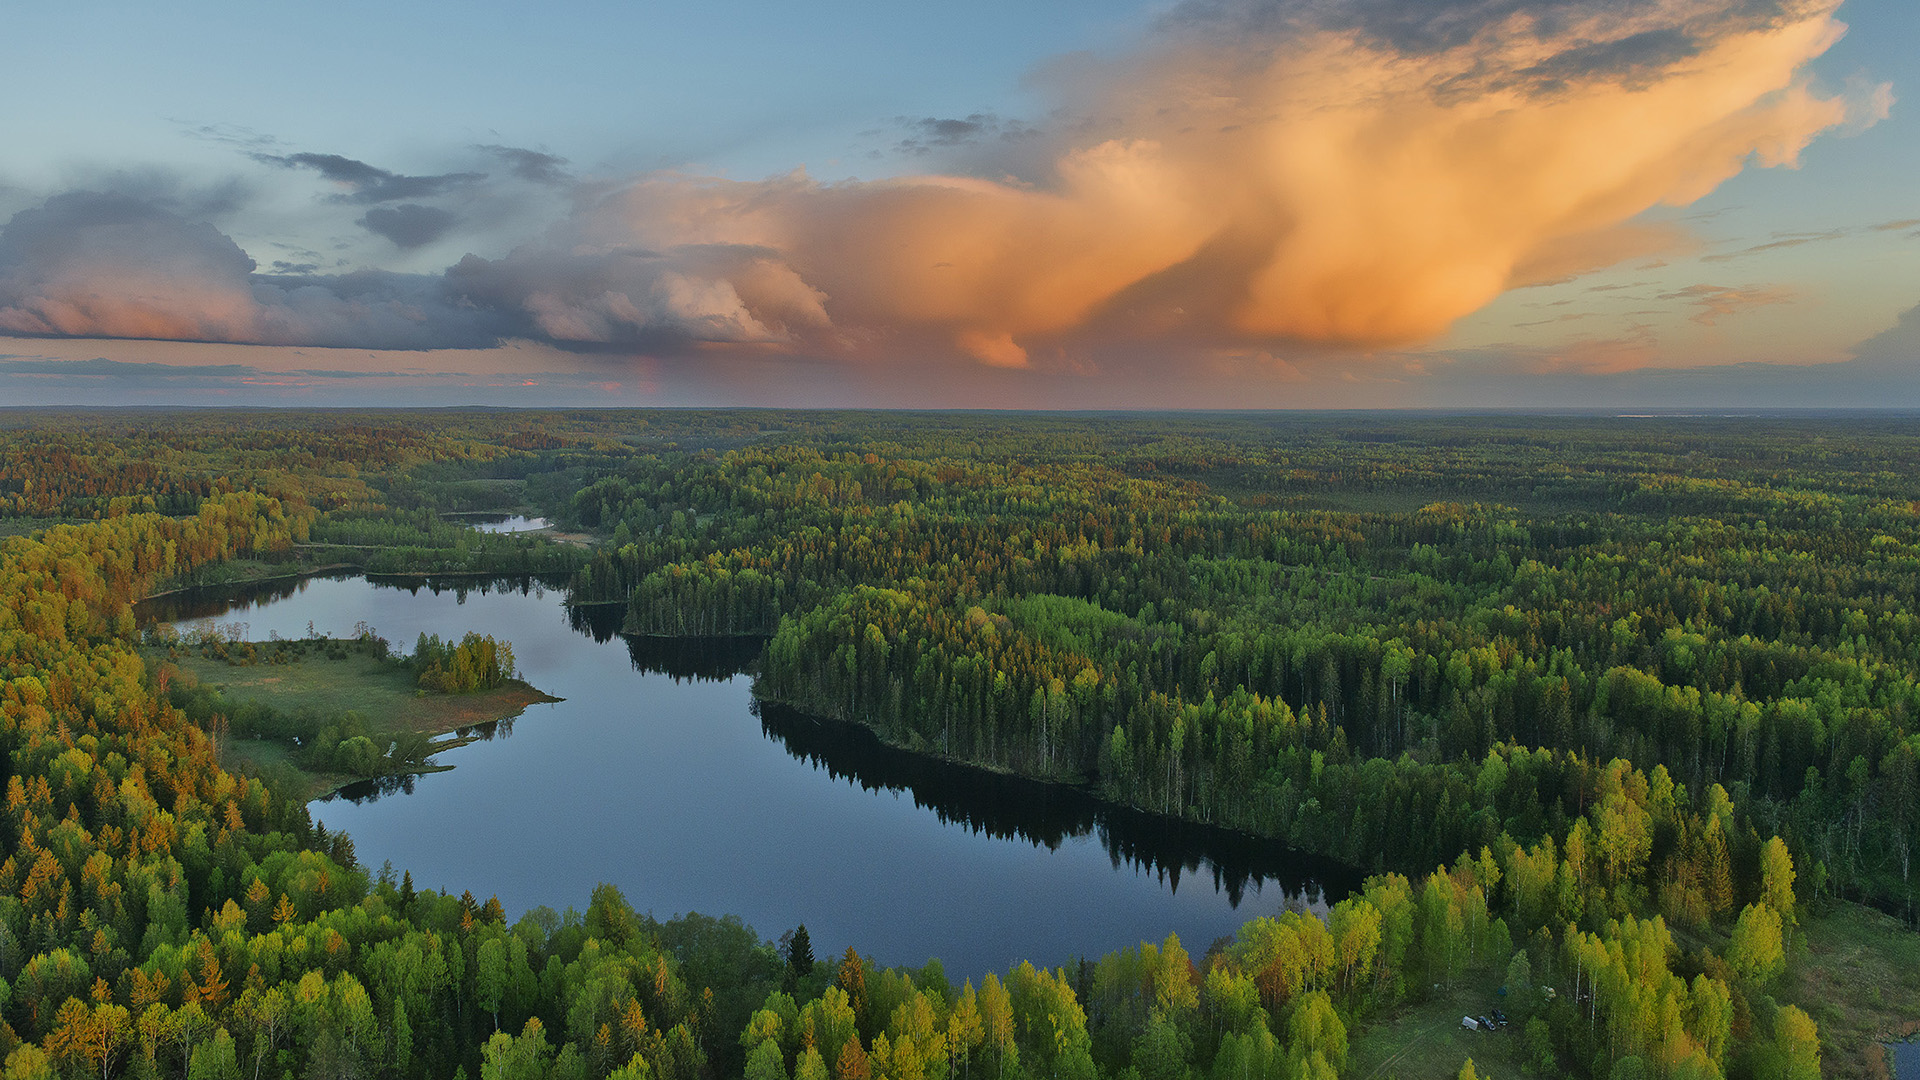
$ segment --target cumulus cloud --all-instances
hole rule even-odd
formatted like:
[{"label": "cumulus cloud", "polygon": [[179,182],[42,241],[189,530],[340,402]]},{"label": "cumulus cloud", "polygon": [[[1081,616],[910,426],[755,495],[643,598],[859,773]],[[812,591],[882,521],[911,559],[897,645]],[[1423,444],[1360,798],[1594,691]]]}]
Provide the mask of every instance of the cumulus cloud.
[{"label": "cumulus cloud", "polygon": [[[1886,93],[1821,94],[1803,72],[1842,32],[1832,0],[1196,0],[1174,10],[1137,54],[1116,61],[1064,60],[1039,77],[1060,103],[1044,134],[987,115],[906,121],[905,149],[976,158],[973,173],[822,184],[800,172],[753,183],[656,173],[622,184],[575,185],[569,215],[499,258],[466,257],[444,275],[258,276],[242,251],[210,227],[153,207],[112,220],[56,200],[16,218],[0,237],[0,327],[20,333],[195,337],[230,341],[467,344],[490,335],[528,337],[574,349],[683,350],[711,347],[867,359],[961,356],[995,367],[1074,366],[1104,348],[1176,357],[1267,356],[1274,347],[1365,348],[1430,339],[1506,290],[1679,249],[1685,237],[1630,220],[1651,206],[1689,204],[1748,166],[1790,166],[1816,135],[1885,114]],[[370,206],[360,223],[405,249],[444,239],[455,220],[423,201],[469,189],[483,173],[405,176],[336,154],[255,152],[263,163],[314,171],[339,187],[335,201]],[[1664,298],[1693,305],[1703,323],[1782,295],[1702,285]],[[529,183],[568,184],[560,159],[533,150],[478,147]],[[1047,162],[1014,180],[995,168],[994,136],[1018,130],[1024,156]],[[77,238],[73,252],[32,239],[52,231]]]},{"label": "cumulus cloud", "polygon": [[0,232],[0,331],[31,336],[101,337],[406,348],[488,344],[518,326],[496,313],[480,311],[447,296],[441,278],[366,272],[335,276],[257,275],[254,260],[211,224],[190,221],[151,202],[120,194],[76,192],[53,197],[41,206],[16,214]]},{"label": "cumulus cloud", "polygon": [[248,280],[255,262],[211,225],[191,222],[135,196],[69,192],[16,215],[0,233],[0,328],[16,333],[48,335],[235,340],[249,335],[253,304]]},{"label": "cumulus cloud", "polygon": [[1676,244],[1676,237],[1625,223],[1653,205],[1690,203],[1748,165],[1792,165],[1810,139],[1849,120],[1847,100],[1815,93],[1801,69],[1840,35],[1833,2],[1417,3],[1402,3],[1301,3],[1182,9],[1148,51],[1113,66],[1078,65],[1053,76],[1066,113],[1085,121],[1062,126],[1050,174],[1034,184],[936,175],[865,183],[817,184],[798,174],[755,183],[649,176],[581,211],[571,241],[628,242],[659,253],[716,241],[759,249],[823,297],[835,346],[855,352],[939,346],[1007,367],[1094,342],[1156,340],[1197,349],[1302,342],[1371,346],[1429,339],[1514,285],[1559,279]]},{"label": "cumulus cloud", "polygon": [[830,326],[823,297],[769,249],[737,244],[681,244],[662,250],[625,244],[594,246],[583,238],[563,247],[552,240],[520,249],[498,261],[468,256],[447,273],[448,288],[470,304],[517,313],[528,321],[528,335],[576,348],[610,345],[668,348],[695,342],[764,345],[783,344]]}]

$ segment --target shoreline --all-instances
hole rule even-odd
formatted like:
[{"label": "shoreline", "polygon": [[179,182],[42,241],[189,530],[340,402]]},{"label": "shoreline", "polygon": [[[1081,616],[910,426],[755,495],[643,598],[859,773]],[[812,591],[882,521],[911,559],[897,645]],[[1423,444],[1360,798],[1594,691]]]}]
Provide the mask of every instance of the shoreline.
[{"label": "shoreline", "polygon": [[201,589],[212,589],[249,586],[268,582],[303,579],[341,571],[365,572],[354,565],[347,563],[332,563],[290,572],[257,577],[237,578],[226,581],[181,586],[144,595],[134,600],[136,604],[178,595]]},{"label": "shoreline", "polygon": [[[366,776],[310,771],[288,761],[288,765],[309,782],[304,802],[309,804],[336,794],[341,790],[354,784],[404,778],[454,770],[456,765],[437,761],[441,753],[469,745],[483,738],[477,733],[462,735],[454,734],[464,729],[486,726],[519,719],[531,705],[559,703],[567,699],[542,691],[523,680],[515,679],[495,690],[478,693],[504,696],[499,713],[483,718],[401,727],[428,736],[431,740],[423,768]],[[272,739],[250,739],[243,741],[277,745]],[[223,748],[230,751],[236,739],[228,737]],[[467,697],[475,695],[443,695],[447,697]]]},{"label": "shoreline", "polygon": [[1390,872],[1390,868],[1369,869],[1326,854],[1290,845],[1285,839],[1219,823],[1175,815],[1115,800],[1101,792],[1095,783],[1086,778],[1072,779],[1064,776],[1044,777],[1024,773],[1009,767],[973,761],[939,751],[910,747],[890,739],[874,727],[860,721],[817,714],[755,691],[751,694],[755,705],[770,704],[813,723],[845,726],[867,732],[881,747],[950,768],[961,768],[993,776],[1042,785],[1085,798],[1106,811],[1145,817],[1166,825],[1205,830],[1257,844],[1270,844],[1288,854],[1343,868],[1361,882],[1373,875]]}]

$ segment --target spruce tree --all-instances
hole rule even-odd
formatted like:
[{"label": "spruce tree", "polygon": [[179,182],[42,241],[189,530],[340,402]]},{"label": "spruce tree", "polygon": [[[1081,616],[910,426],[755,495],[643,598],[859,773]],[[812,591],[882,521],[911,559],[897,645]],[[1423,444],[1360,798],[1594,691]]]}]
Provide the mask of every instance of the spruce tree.
[{"label": "spruce tree", "polygon": [[788,967],[792,977],[797,980],[812,973],[815,961],[812,951],[808,932],[804,924],[800,924],[789,940],[787,954]]}]

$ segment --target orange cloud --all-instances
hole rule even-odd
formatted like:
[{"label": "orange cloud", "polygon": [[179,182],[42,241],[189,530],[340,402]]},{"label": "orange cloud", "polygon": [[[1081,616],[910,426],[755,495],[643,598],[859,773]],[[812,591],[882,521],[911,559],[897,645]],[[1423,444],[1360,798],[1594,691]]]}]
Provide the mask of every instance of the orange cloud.
[{"label": "orange cloud", "polygon": [[1517,14],[1447,48],[1408,53],[1351,30],[1319,30],[1242,42],[1176,33],[1157,50],[1111,69],[1068,77],[1071,111],[1102,118],[1099,135],[1060,148],[1046,186],[939,176],[824,185],[797,174],[757,183],[654,176],[607,197],[558,238],[578,255],[637,244],[668,254],[715,245],[762,253],[750,266],[791,270],[775,290],[740,273],[716,282],[709,313],[804,348],[857,353],[933,341],[992,366],[1025,366],[1040,346],[1099,339],[1235,346],[1298,342],[1368,345],[1426,341],[1512,286],[1563,279],[1599,266],[1687,246],[1677,232],[1628,224],[1650,206],[1693,202],[1748,165],[1788,166],[1815,135],[1850,121],[1846,99],[1817,95],[1799,72],[1841,35],[1832,2],[1798,3],[1771,19],[1715,28],[1655,65],[1622,72],[1590,58],[1659,27],[1689,27],[1727,5],[1670,2],[1634,16],[1595,14],[1552,30]]},{"label": "orange cloud", "polygon": [[[1274,5],[1243,13],[1224,7],[1177,11],[1143,52],[1112,64],[1081,62],[1051,75],[1061,103],[1058,131],[1023,141],[1051,148],[1027,182],[938,175],[824,185],[799,172],[754,183],[657,173],[582,200],[572,217],[499,260],[468,257],[442,277],[261,278],[229,240],[224,247],[185,221],[125,215],[130,233],[89,205],[42,212],[42,232],[64,222],[92,247],[35,246],[17,219],[0,238],[0,329],[20,333],[411,347],[525,338],[571,349],[654,355],[722,350],[867,360],[957,357],[1000,368],[1072,368],[1103,348],[1181,358],[1264,356],[1285,345],[1368,347],[1430,340],[1507,290],[1685,246],[1681,235],[1631,223],[1645,209],[1693,202],[1750,164],[1788,167],[1819,133],[1885,115],[1886,92],[1822,97],[1803,70],[1841,36],[1835,0],[1657,0],[1633,5],[1577,0],[1487,6],[1423,0]],[[1692,297],[1704,320],[1775,296]]]}]

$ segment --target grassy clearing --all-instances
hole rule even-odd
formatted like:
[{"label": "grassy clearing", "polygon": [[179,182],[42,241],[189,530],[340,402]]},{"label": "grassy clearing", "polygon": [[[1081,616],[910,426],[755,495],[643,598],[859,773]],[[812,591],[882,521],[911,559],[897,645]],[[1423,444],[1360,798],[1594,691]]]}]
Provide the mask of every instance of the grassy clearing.
[{"label": "grassy clearing", "polygon": [[320,797],[360,778],[338,774],[303,770],[293,761],[291,748],[280,742],[264,739],[226,737],[219,741],[223,767],[266,777],[297,777],[306,802]]},{"label": "grassy clearing", "polygon": [[[559,700],[515,679],[493,690],[458,694],[422,693],[412,671],[356,648],[328,648],[329,642],[305,642],[298,658],[282,664],[263,660],[237,664],[211,657],[192,647],[149,647],[149,657],[173,663],[187,684],[213,688],[232,703],[259,702],[286,716],[306,719],[308,728],[300,736],[307,739],[348,712],[360,714],[371,730],[391,734],[407,732],[432,737],[520,715],[528,705]],[[227,737],[222,744],[231,762],[265,772],[297,771],[311,798],[361,777],[301,767],[288,743],[275,739]],[[432,743],[433,752],[464,744],[466,739],[444,738]],[[254,643],[263,656],[272,643]]]},{"label": "grassy clearing", "polygon": [[1920,935],[1887,915],[1859,905],[1839,904],[1829,913],[1804,923],[1805,946],[1778,989],[1778,1000],[1799,1006],[1815,1019],[1820,1028],[1824,1075],[1831,1077],[1887,1077],[1880,1042],[1920,1031]]},{"label": "grassy clearing", "polygon": [[[1774,994],[1780,1003],[1798,1005],[1818,1022],[1821,1034],[1823,1076],[1888,1079],[1881,1043],[1920,1031],[1920,934],[1876,910],[1852,904],[1837,904],[1831,911],[1802,925],[1804,944]],[[1436,990],[1425,1001],[1398,1006],[1351,1033],[1347,1075],[1355,1080],[1454,1080],[1465,1058],[1473,1058],[1478,1074],[1504,1080],[1541,1074],[1532,1069],[1521,1023],[1491,1033],[1461,1028],[1462,1015],[1481,1015],[1493,1007],[1500,974],[1491,969],[1466,976],[1453,990]]]},{"label": "grassy clearing", "polygon": [[386,731],[413,731],[432,736],[517,715],[529,704],[559,700],[517,681],[494,690],[463,694],[419,694],[414,675],[406,670],[358,652],[338,659],[312,654],[299,661],[285,664],[259,663],[237,666],[182,650],[173,662],[200,682],[221,688],[224,694],[237,700],[260,700],[283,712],[334,715],[354,710],[367,717],[376,729]]},{"label": "grassy clearing", "polygon": [[1520,1022],[1495,1031],[1473,1031],[1461,1027],[1462,1016],[1487,1014],[1499,1002],[1494,993],[1504,975],[1490,969],[1468,973],[1452,989],[1434,990],[1424,1002],[1402,1004],[1350,1033],[1347,1076],[1355,1080],[1455,1080],[1464,1061],[1471,1057],[1479,1076],[1505,1080],[1522,1077],[1527,1053]]}]

